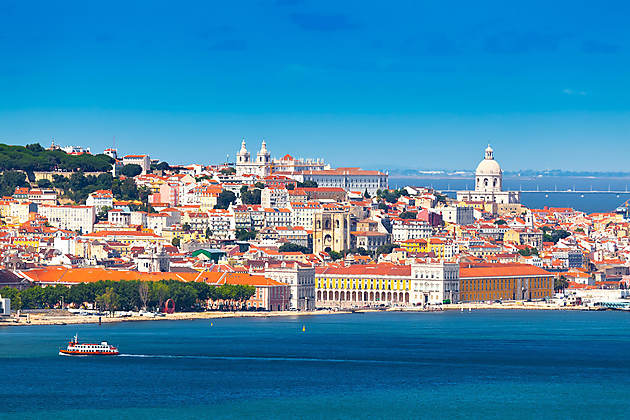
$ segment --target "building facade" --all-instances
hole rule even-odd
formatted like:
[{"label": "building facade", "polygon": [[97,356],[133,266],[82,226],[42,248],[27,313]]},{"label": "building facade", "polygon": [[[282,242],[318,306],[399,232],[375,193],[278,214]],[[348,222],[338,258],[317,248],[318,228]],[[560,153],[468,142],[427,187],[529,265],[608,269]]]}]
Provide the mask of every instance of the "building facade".
[{"label": "building facade", "polygon": [[474,201],[493,202],[503,204],[513,204],[520,203],[520,193],[512,191],[503,191],[502,176],[502,171],[500,165],[494,158],[493,150],[489,145],[486,149],[484,158],[477,167],[475,174],[475,191],[459,191],[457,194],[457,201]]},{"label": "building facade", "polygon": [[500,264],[483,263],[479,264],[462,264],[460,268],[460,291],[461,301],[467,302],[497,300],[517,300],[542,299],[553,296],[554,290],[554,274],[533,265],[513,263],[509,264]]},{"label": "building facade", "polygon": [[54,206],[42,205],[38,207],[38,212],[41,216],[46,217],[50,225],[62,229],[76,231],[83,233],[89,233],[93,232],[94,223],[96,219],[95,207],[89,206]]},{"label": "building facade", "polygon": [[338,168],[329,170],[315,171],[306,171],[302,173],[303,181],[313,181],[317,183],[319,187],[335,187],[342,188],[347,191],[363,192],[367,190],[370,195],[374,196],[378,190],[388,189],[388,174],[378,171],[363,170],[359,168]]},{"label": "building facade", "polygon": [[331,251],[340,252],[351,247],[351,222],[349,213],[345,211],[327,211],[314,214],[313,243],[313,250],[315,254],[322,252],[329,252]]}]

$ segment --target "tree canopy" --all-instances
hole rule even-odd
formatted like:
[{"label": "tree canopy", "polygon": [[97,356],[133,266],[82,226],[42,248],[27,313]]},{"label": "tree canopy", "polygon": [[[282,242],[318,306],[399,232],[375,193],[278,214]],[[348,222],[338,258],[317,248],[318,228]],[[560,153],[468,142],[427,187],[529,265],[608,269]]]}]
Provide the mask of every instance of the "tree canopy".
[{"label": "tree canopy", "polygon": [[223,190],[219,195],[217,199],[217,204],[213,207],[216,209],[228,209],[230,205],[236,201],[236,196],[233,192],[228,190]]},{"label": "tree canopy", "polygon": [[310,254],[313,252],[310,248],[302,246],[292,243],[284,243],[277,249],[281,252],[300,252],[304,254]]},{"label": "tree canopy", "polygon": [[15,146],[4,144],[0,144],[0,171],[15,170],[17,169],[29,172],[36,171],[74,171],[81,170],[87,172],[105,172],[111,170],[113,161],[112,158],[103,154],[93,155],[89,154],[75,155],[70,155],[61,150],[46,150],[39,144],[30,144],[26,146]]},{"label": "tree canopy", "polygon": [[121,174],[127,177],[133,178],[134,177],[141,174],[142,172],[142,168],[140,165],[134,164],[126,164],[121,170]]},{"label": "tree canopy", "polygon": [[[99,281],[91,283],[80,283],[70,287],[62,285],[44,287],[36,286],[20,291],[16,289],[7,287],[0,289],[0,295],[10,298],[13,309],[47,309],[60,308],[62,303],[80,307],[86,303],[93,304],[100,309],[109,311],[122,310],[137,310],[145,307],[160,309],[168,298],[173,300],[178,311],[189,311],[204,307],[207,300],[222,301],[232,309],[239,309],[255,292],[255,286],[233,285],[214,286],[199,282],[190,283],[173,280],[165,280],[156,282],[124,281]],[[146,284],[146,296],[143,296],[142,284]]]}]

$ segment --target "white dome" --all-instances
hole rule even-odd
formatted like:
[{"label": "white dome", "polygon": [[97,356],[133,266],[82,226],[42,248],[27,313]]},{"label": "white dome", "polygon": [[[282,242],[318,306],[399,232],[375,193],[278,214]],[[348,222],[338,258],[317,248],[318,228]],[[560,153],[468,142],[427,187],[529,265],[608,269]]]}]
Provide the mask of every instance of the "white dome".
[{"label": "white dome", "polygon": [[485,159],[480,162],[476,170],[476,175],[501,175],[501,170],[500,166],[496,160],[492,159]]}]

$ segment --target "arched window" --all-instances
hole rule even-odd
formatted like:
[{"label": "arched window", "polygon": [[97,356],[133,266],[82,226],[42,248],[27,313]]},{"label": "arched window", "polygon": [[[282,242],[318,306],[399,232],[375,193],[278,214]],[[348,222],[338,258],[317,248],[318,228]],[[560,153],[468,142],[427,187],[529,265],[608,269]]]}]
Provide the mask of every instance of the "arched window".
[{"label": "arched window", "polygon": [[316,227],[317,229],[321,229],[321,222],[319,219],[316,223]]},{"label": "arched window", "polygon": [[339,220],[334,221],[336,222],[335,225],[336,223],[336,228],[340,228],[340,224]]},{"label": "arched window", "polygon": [[486,177],[484,180],[484,186],[487,187],[488,185],[488,180]]}]

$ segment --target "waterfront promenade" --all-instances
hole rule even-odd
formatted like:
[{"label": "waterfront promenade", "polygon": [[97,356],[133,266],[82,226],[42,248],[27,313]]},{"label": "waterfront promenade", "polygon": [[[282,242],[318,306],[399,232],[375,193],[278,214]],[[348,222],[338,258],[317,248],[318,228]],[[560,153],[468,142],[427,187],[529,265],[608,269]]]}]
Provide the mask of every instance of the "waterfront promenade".
[{"label": "waterfront promenade", "polygon": [[169,320],[174,321],[181,320],[237,318],[258,318],[333,315],[357,313],[406,312],[466,311],[487,310],[572,311],[598,311],[604,309],[584,306],[561,306],[553,303],[539,302],[507,301],[502,303],[494,302],[482,302],[447,304],[437,306],[417,307],[398,307],[378,309],[372,308],[362,308],[351,310],[282,311],[255,312],[249,311],[217,311],[195,312],[178,312],[161,316],[141,316],[136,313],[130,316],[115,316],[81,315],[59,310],[23,314],[19,317],[15,316],[7,320],[0,320],[0,326],[58,325],[88,324],[149,321]]}]

